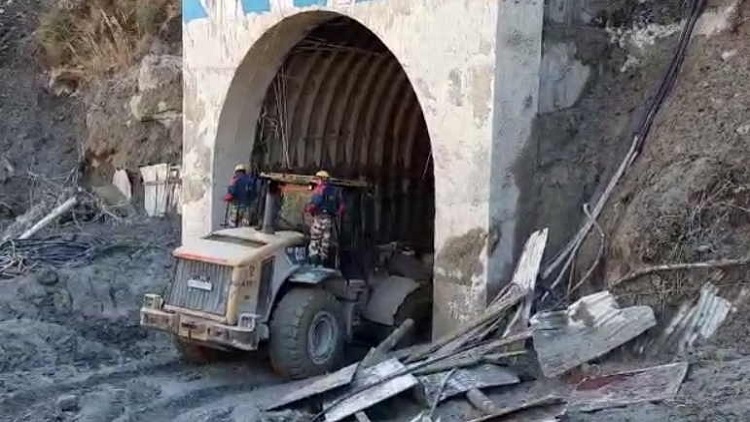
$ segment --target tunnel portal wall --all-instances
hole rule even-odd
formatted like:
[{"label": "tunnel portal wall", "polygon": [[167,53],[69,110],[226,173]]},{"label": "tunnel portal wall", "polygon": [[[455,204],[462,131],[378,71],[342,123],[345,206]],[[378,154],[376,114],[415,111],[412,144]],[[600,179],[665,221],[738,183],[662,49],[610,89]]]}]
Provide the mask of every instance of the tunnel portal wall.
[{"label": "tunnel portal wall", "polygon": [[[358,22],[374,34],[396,61],[362,64],[378,80],[395,79],[399,82],[365,84],[364,91],[383,91],[382,95],[369,95],[374,102],[355,108],[346,103],[344,112],[359,113],[355,130],[347,132],[347,142],[326,144],[351,157],[342,161],[342,173],[361,171],[377,178],[386,176],[383,166],[396,170],[411,180],[424,172],[425,155],[432,155],[427,171],[434,173],[434,335],[441,334],[485,308],[489,296],[511,275],[513,256],[518,254],[515,234],[520,181],[516,180],[516,167],[530,136],[531,123],[537,111],[543,8],[542,0],[524,0],[514,2],[439,0],[183,0],[184,95],[183,192],[183,241],[202,236],[219,227],[223,216],[222,198],[233,166],[238,160],[248,160],[259,135],[257,123],[269,88],[294,46],[323,23],[345,16]],[[304,111],[293,125],[302,137],[319,132],[325,113]],[[320,96],[307,90],[322,92],[329,78],[314,78],[305,83],[306,96],[294,107],[311,111]],[[296,148],[295,159],[316,164],[327,154],[323,143],[305,143],[305,150]],[[407,87],[406,79],[413,88],[414,98],[397,104],[398,86]],[[378,120],[393,119],[389,126],[400,129],[390,137],[378,130]],[[322,53],[309,69],[322,75],[326,60]],[[413,123],[417,103],[424,118],[424,127]],[[390,103],[408,110],[381,113]],[[354,138],[364,139],[366,143],[347,145]],[[429,138],[429,148],[421,146],[424,138]]]}]

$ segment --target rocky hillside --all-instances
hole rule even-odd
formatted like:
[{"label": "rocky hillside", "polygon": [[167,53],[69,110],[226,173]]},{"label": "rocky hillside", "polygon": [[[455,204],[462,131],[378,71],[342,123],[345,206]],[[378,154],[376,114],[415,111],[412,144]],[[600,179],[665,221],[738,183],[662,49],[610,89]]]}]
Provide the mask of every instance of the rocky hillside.
[{"label": "rocky hillside", "polygon": [[110,179],[115,169],[127,169],[136,187],[138,166],[163,162],[178,162],[181,146],[181,22],[177,0],[76,1],[72,0],[32,0],[7,2],[0,13],[0,111],[4,117],[0,122],[0,179],[3,198],[0,202],[0,226],[25,211],[36,200],[29,196],[29,185],[44,180],[63,182],[81,178],[94,185]]},{"label": "rocky hillside", "polygon": [[47,87],[47,80],[37,60],[38,45],[33,34],[38,24],[39,14],[47,2],[40,0],[4,2],[0,16],[0,116],[0,171],[0,223],[22,213],[36,199],[29,196],[29,186],[37,175],[60,180],[76,174],[83,152],[79,140],[85,136],[84,105],[80,98],[55,96]]}]

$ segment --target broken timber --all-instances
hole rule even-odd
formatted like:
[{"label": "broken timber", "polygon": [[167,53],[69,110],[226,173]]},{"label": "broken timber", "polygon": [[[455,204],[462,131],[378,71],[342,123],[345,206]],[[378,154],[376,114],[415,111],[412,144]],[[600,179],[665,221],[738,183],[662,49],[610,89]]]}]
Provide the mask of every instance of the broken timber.
[{"label": "broken timber", "polygon": [[349,389],[358,392],[326,406],[325,421],[330,422],[335,422],[343,419],[415,386],[418,382],[414,376],[408,373],[400,375],[383,382],[383,380],[394,374],[407,369],[395,359],[391,359],[372,367],[363,369],[360,374],[356,375]]},{"label": "broken timber", "polygon": [[471,341],[488,333],[488,327],[492,326],[511,308],[529,295],[533,295],[535,285],[548,236],[548,228],[532,233],[526,243],[510,284],[499,293],[482,315],[455,331],[439,339],[428,347],[412,354],[406,362],[413,362],[436,352],[439,356],[448,355],[460,349]]},{"label": "broken timber", "polygon": [[360,367],[364,368],[372,366],[386,360],[386,354],[397,345],[400,340],[413,328],[415,322],[411,319],[406,319],[404,322],[376,347],[370,350],[360,363]]},{"label": "broken timber", "polygon": [[294,390],[279,401],[266,409],[267,410],[277,409],[309,397],[327,392],[336,388],[345,386],[351,383],[357,373],[361,372],[367,377],[365,370],[382,362],[385,358],[385,354],[412,328],[414,323],[411,319],[406,319],[398,329],[393,332],[380,344],[375,348],[371,349],[367,356],[358,364],[353,364],[331,374],[318,377],[302,388]]},{"label": "broken timber", "polygon": [[542,370],[545,376],[554,377],[602,355],[631,340],[656,324],[654,313],[649,306],[637,306],[620,309],[614,298],[607,290],[581,298],[565,311],[547,312],[535,315],[532,320],[534,347]]},{"label": "broken timber", "polygon": [[[407,375],[413,378],[412,373],[416,371],[430,366],[453,357],[459,358],[469,356],[483,356],[494,353],[492,352],[511,344],[531,338],[531,332],[530,330],[504,338],[497,339],[451,355],[445,356],[434,356],[426,360],[414,363],[406,367],[400,364],[396,359],[392,359],[383,363],[384,364],[393,361],[400,365],[403,369],[391,372],[374,379],[372,383],[352,386],[348,391],[339,398],[325,405],[322,412],[315,416],[314,421],[325,414],[327,418],[330,410],[355,397],[372,392],[372,390],[403,376]],[[388,396],[374,401],[367,406],[370,406],[391,396]],[[415,385],[418,381],[414,378]],[[406,390],[406,387],[400,391]]]},{"label": "broken timber", "polygon": [[279,401],[268,407],[264,410],[273,410],[316,395],[321,394],[336,388],[342,387],[351,383],[357,370],[357,364],[352,364],[331,374],[320,376],[315,378],[306,385],[293,391],[285,396]]},{"label": "broken timber", "polygon": [[57,207],[46,216],[35,224],[29,229],[19,236],[19,239],[28,239],[56,219],[73,208],[78,202],[77,196],[73,196]]},{"label": "broken timber", "polygon": [[454,396],[462,394],[474,388],[485,388],[516,384],[521,381],[514,373],[506,369],[490,364],[485,364],[469,369],[460,369],[456,370],[446,383],[441,395],[437,397],[442,382],[447,373],[436,373],[419,377],[418,378],[424,389],[424,395],[426,400],[431,403],[436,400],[439,402]]},{"label": "broken timber", "polygon": [[466,398],[469,403],[484,414],[487,415],[491,415],[503,412],[494,402],[477,388],[472,388],[466,392]]},{"label": "broken timber", "polygon": [[[430,345],[388,353],[413,324],[408,320],[377,347],[371,350],[362,362],[316,381],[284,398],[270,409],[275,408],[338,388],[338,394],[329,395],[329,400],[323,404],[323,410],[315,416],[314,420],[324,417],[327,422],[334,422],[352,416],[363,421],[366,416],[363,410],[413,387],[419,383],[415,375],[421,376],[425,388],[423,397],[434,406],[446,398],[469,392],[469,396],[478,400],[482,394],[479,388],[516,384],[521,382],[516,375],[495,365],[488,364],[486,359],[498,360],[524,353],[526,351],[507,353],[507,346],[523,342],[532,337],[532,331],[527,327],[535,285],[547,240],[548,230],[544,229],[534,233],[527,242],[511,282],[497,296],[482,315],[467,325]],[[524,304],[519,309],[513,330],[506,330],[507,335],[500,336],[505,314],[525,298]],[[405,365],[393,357],[408,358],[409,366]],[[494,410],[500,409],[485,407]]]},{"label": "broken timber", "polygon": [[511,352],[486,354],[482,356],[462,356],[436,363],[420,369],[411,372],[415,375],[427,375],[439,372],[444,372],[453,368],[462,368],[474,366],[484,363],[499,365],[506,363],[508,358],[516,357],[526,354],[526,350],[520,350]]},{"label": "broken timber", "polygon": [[530,315],[534,300],[534,294],[548,235],[548,230],[544,229],[543,231],[534,233],[527,242],[524,250],[513,277],[512,284],[523,285],[528,293],[512,319],[508,324],[504,333],[504,337],[527,329],[530,321]]},{"label": "broken timber", "polygon": [[371,421],[364,411],[360,411],[355,414],[355,417],[357,421],[358,422],[371,422]]}]

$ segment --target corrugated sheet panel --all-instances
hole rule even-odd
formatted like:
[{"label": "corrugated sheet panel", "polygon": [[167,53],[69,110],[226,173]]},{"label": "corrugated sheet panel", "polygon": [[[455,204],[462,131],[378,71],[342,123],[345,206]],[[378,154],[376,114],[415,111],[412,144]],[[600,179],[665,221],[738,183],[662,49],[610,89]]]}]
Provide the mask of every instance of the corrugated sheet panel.
[{"label": "corrugated sheet panel", "polygon": [[362,26],[342,17],[313,30],[291,53],[268,91],[252,159],[262,169],[311,173],[323,167],[339,177],[354,178],[365,177],[376,185],[375,215],[368,217],[371,232],[379,234],[379,241],[405,240],[427,249],[432,249],[434,210],[434,179],[429,136],[422,112],[413,89],[400,63],[375,35]]}]

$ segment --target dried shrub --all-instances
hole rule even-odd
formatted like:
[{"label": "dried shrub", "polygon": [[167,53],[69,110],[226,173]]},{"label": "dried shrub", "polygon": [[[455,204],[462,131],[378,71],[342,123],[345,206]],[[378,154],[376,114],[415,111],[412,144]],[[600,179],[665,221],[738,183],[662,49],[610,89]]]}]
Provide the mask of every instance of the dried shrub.
[{"label": "dried shrub", "polygon": [[130,66],[142,53],[144,49],[159,32],[165,23],[179,14],[177,0],[96,0],[80,1],[64,0],[57,3],[41,15],[38,29],[36,35],[42,51],[44,63],[50,67],[80,69],[87,78],[92,78]]},{"label": "dried shrub", "polygon": [[750,226],[750,171],[743,165],[724,164],[722,168],[705,181],[703,187],[690,193],[688,206],[678,216],[672,216],[671,222],[673,235],[668,244],[664,244],[662,250],[667,253],[663,260],[669,262],[691,262],[700,260],[724,258],[737,248],[727,246],[740,228]]},{"label": "dried shrub", "polygon": [[[649,218],[642,218],[639,229],[634,231],[633,250],[637,259],[645,265],[698,262],[722,259],[739,259],[749,254],[747,239],[750,234],[750,171],[745,164],[705,160],[700,170],[690,175],[688,170],[682,172],[690,182],[683,202],[673,202],[657,211],[650,207]],[[679,271],[652,275],[618,286],[618,295],[627,304],[643,304],[653,306],[658,314],[694,297],[705,282],[710,281],[717,285],[736,283],[746,277],[729,270],[695,270],[687,272]],[[662,202],[665,197],[656,195],[655,202]]]}]

